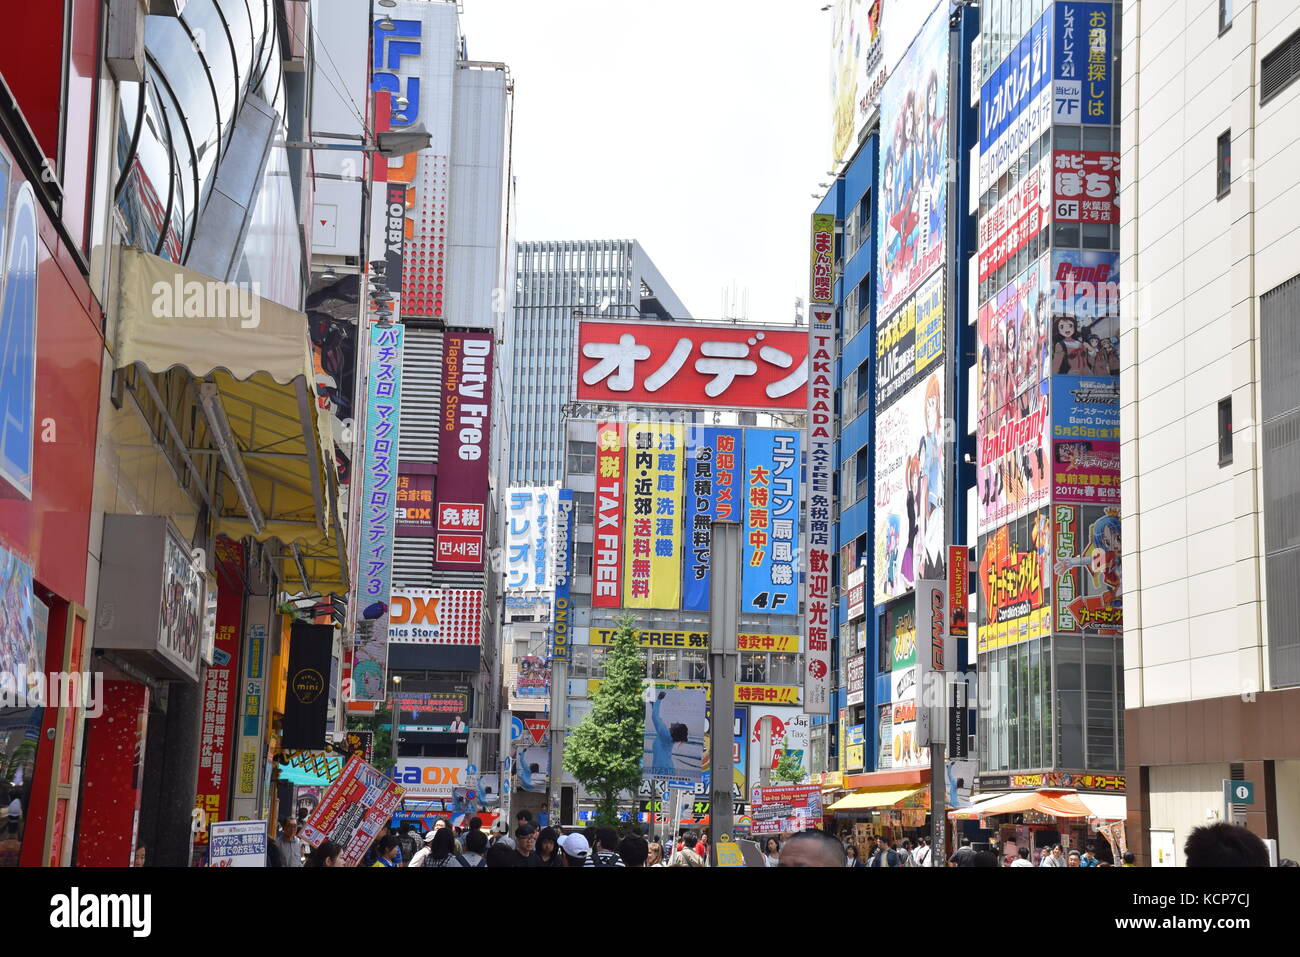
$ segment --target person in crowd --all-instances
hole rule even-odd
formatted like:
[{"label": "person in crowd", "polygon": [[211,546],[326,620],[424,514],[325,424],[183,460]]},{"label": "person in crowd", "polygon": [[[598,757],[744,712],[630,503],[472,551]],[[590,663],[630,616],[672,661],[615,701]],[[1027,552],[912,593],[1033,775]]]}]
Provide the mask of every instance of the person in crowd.
[{"label": "person in crowd", "polygon": [[1094,846],[1090,844],[1086,847],[1085,851],[1081,857],[1080,864],[1081,867],[1098,867],[1101,863],[1096,855]]},{"label": "person in crowd", "polygon": [[933,855],[929,836],[920,838],[918,846],[914,855],[916,865],[922,867],[928,867],[933,866]]},{"label": "person in crowd", "polygon": [[423,867],[469,867],[468,862],[455,850],[454,834],[450,828],[445,827],[432,832],[433,836],[427,845],[428,855],[423,862]]},{"label": "person in crowd", "polygon": [[563,857],[564,867],[584,867],[586,860],[590,854],[590,846],[585,836],[581,833],[575,832],[562,836],[559,840],[558,844]]},{"label": "person in crowd", "polygon": [[468,867],[479,867],[486,866],[485,858],[488,848],[487,836],[480,828],[467,831],[464,841],[465,851],[462,855]]},{"label": "person in crowd", "polygon": [[423,843],[418,834],[410,823],[406,821],[399,829],[398,838],[404,863],[413,861],[415,854],[420,850]]},{"label": "person in crowd", "polygon": [[971,867],[976,866],[975,859],[976,853],[972,847],[969,837],[962,837],[960,841],[960,847],[954,854],[952,859],[949,863],[949,867]]},{"label": "person in crowd", "polygon": [[899,857],[901,866],[910,867],[917,867],[912,848],[912,843],[910,839],[904,838],[900,846],[895,845]]},{"label": "person in crowd", "polygon": [[605,867],[610,866],[625,867],[624,863],[618,852],[620,841],[617,833],[613,828],[605,826],[596,828],[596,841],[585,861],[583,866],[592,867]]},{"label": "person in crowd", "polygon": [[1030,857],[1030,852],[1028,846],[1020,846],[1018,849],[1018,858],[1009,866],[1014,867],[1033,867]]},{"label": "person in crowd", "polygon": [[298,821],[292,817],[285,817],[280,820],[280,831],[274,842],[281,854],[283,862],[281,866],[293,868],[302,867],[303,857],[308,849],[306,843],[297,837]]},{"label": "person in crowd", "polygon": [[146,866],[147,856],[147,847],[142,844],[136,850],[134,857],[133,866],[138,867],[142,867]]},{"label": "person in crowd", "polygon": [[1122,857],[1123,862],[1121,866],[1124,867],[1136,867],[1136,858],[1134,853],[1130,851],[1125,851]]},{"label": "person in crowd", "polygon": [[850,843],[845,847],[846,857],[846,867],[864,867],[864,863],[860,860],[856,846]]},{"label": "person in crowd", "polygon": [[1198,827],[1191,832],[1184,846],[1185,866],[1190,867],[1270,867],[1270,860],[1267,848],[1262,839],[1245,827],[1224,822]]},{"label": "person in crowd", "polygon": [[377,858],[371,867],[399,867],[398,860],[400,852],[397,837],[390,835],[386,835],[377,842]]},{"label": "person in crowd", "polygon": [[342,850],[338,844],[328,840],[311,850],[303,867],[338,867],[337,862]]},{"label": "person in crowd", "polygon": [[694,846],[695,852],[702,858],[707,861],[709,852],[709,839],[707,831],[702,831]]},{"label": "person in crowd", "polygon": [[407,866],[412,867],[422,867],[427,866],[427,862],[432,853],[432,845],[434,840],[438,833],[438,829],[434,829],[426,833],[424,837],[420,848],[411,858]]},{"label": "person in crowd", "polygon": [[498,840],[486,853],[484,866],[489,868],[500,867],[513,867],[526,866],[522,863],[521,856],[513,846],[509,846]]},{"label": "person in crowd", "polygon": [[1066,862],[1066,866],[1072,868],[1081,867],[1081,855],[1079,851],[1073,848],[1069,853]]},{"label": "person in crowd", "polygon": [[645,838],[637,835],[630,835],[623,838],[619,845],[619,856],[625,867],[646,867],[649,855],[649,845]]},{"label": "person in crowd", "polygon": [[530,821],[525,821],[516,828],[515,835],[515,851],[519,861],[516,866],[531,867],[542,867],[542,862],[536,851],[538,829]]},{"label": "person in crowd", "polygon": [[846,867],[846,853],[839,841],[832,836],[819,830],[812,829],[795,833],[782,845],[778,867]]},{"label": "person in crowd", "polygon": [[869,866],[874,867],[901,867],[901,861],[895,847],[882,837],[877,840],[876,852]]},{"label": "person in crowd", "polygon": [[561,853],[558,847],[559,835],[555,828],[547,827],[539,832],[537,842],[537,853],[542,867],[562,867]]},{"label": "person in crowd", "polygon": [[[365,867],[373,866],[379,860],[379,846],[381,841],[386,837],[390,836],[391,832],[390,826],[386,824],[381,826],[375,838],[362,861],[362,866]],[[400,859],[400,843],[399,846],[399,861]]]},{"label": "person in crowd", "polygon": [[1040,867],[1063,867],[1067,866],[1061,845],[1057,844],[1053,846],[1049,852],[1043,854],[1039,864]]},{"label": "person in crowd", "polygon": [[664,857],[664,851],[663,844],[656,840],[648,843],[647,854],[647,861],[645,866],[650,867],[663,867],[668,865]]},{"label": "person in crowd", "polygon": [[999,855],[988,849],[974,852],[974,863],[969,866],[980,867],[1000,867],[1000,861]]},{"label": "person in crowd", "polygon": [[764,856],[767,867],[775,867],[779,865],[781,842],[774,836],[769,836],[764,843]]}]

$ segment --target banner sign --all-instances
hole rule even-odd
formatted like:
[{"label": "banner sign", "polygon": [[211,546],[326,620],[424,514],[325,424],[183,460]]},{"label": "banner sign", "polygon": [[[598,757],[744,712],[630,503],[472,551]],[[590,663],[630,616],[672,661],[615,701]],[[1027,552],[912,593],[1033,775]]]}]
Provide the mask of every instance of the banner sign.
[{"label": "banner sign", "polygon": [[1052,153],[1052,178],[1053,220],[1058,223],[1072,222],[1102,224],[1115,224],[1119,222],[1118,200],[1119,192],[1120,158],[1118,153],[1086,150],[1057,150]]},{"label": "banner sign", "polygon": [[948,590],[950,606],[949,625],[949,633],[954,637],[968,637],[969,633],[968,619],[969,583],[968,560],[968,548],[963,545],[950,545],[948,551]]},{"label": "banner sign", "polygon": [[739,704],[771,704],[800,705],[802,694],[799,686],[778,685],[738,684],[735,687],[734,701]]},{"label": "banner sign", "polygon": [[928,709],[923,706],[920,694],[925,667],[918,659],[916,615],[911,611],[897,614],[892,640],[891,695],[892,717],[892,768],[929,767],[929,744]]},{"label": "banner sign", "polygon": [[1050,588],[1048,573],[1051,544],[1047,513],[1044,509],[1009,523],[981,540],[979,569],[980,595],[978,653],[1050,635],[1052,630]]},{"label": "banner sign", "polygon": [[798,653],[800,649],[800,636],[794,635],[742,634],[737,635],[737,651],[792,653]]},{"label": "banner sign", "polygon": [[1051,287],[1048,262],[1045,256],[1016,276],[981,305],[977,313],[977,331],[980,351],[977,366],[978,408],[978,435],[987,435],[999,429],[1009,418],[1021,413],[1029,400],[1023,397],[1030,391],[1045,391],[1044,380],[1047,374],[1049,325],[1052,321]]},{"label": "banner sign", "polygon": [[798,586],[794,566],[799,520],[799,488],[801,476],[801,431],[749,429],[745,438],[743,489],[745,503],[743,528],[742,612],[798,614]]},{"label": "banner sign", "polygon": [[706,698],[703,691],[677,688],[657,689],[652,686],[646,693],[644,739],[642,766],[643,777],[647,779],[666,778],[692,783],[702,782],[704,770],[703,761],[707,740]]},{"label": "banner sign", "polygon": [[290,644],[281,740],[281,748],[288,750],[324,750],[325,742],[333,641],[333,626],[294,621],[291,626]]},{"label": "banner sign", "polygon": [[847,620],[855,620],[865,616],[865,608],[866,596],[865,591],[866,567],[861,565],[849,572],[847,595]]},{"label": "banner sign", "polygon": [[462,733],[466,728],[466,722],[472,718],[472,689],[465,684],[439,682],[429,690],[417,692],[396,692],[390,696],[389,706],[396,713],[399,727],[401,731],[444,733]]},{"label": "banner sign", "polygon": [[348,761],[339,778],[328,787],[301,830],[301,837],[314,848],[328,839],[342,848],[338,866],[357,866],[402,800],[405,789],[354,754]]},{"label": "banner sign", "polygon": [[918,628],[918,642],[924,642],[917,650],[918,660],[922,665],[920,675],[940,674],[958,669],[955,640],[949,635],[948,583],[946,579],[919,579],[916,588],[916,617]]},{"label": "banner sign", "polygon": [[[434,538],[436,534],[434,516],[434,490],[435,478],[433,474],[416,471],[417,465],[404,462],[399,464],[399,471],[397,487],[397,503],[395,511],[395,536],[403,537]],[[450,521],[455,521],[463,516],[445,516]]]},{"label": "banner sign", "polygon": [[1047,504],[1051,491],[1048,407],[1046,398],[1040,389],[1031,388],[1004,410],[1004,416],[994,416],[984,422],[977,441],[980,484],[978,530],[985,532],[1021,515]]},{"label": "banner sign", "polygon": [[628,427],[629,448],[625,497],[630,512],[625,543],[624,575],[627,582],[624,607],[678,610],[681,605],[682,486],[684,462],[684,430],[679,424],[633,424]]},{"label": "banner sign", "polygon": [[1050,6],[980,88],[980,129],[981,137],[978,182],[979,194],[986,192],[1053,123],[1054,85],[1052,78],[1053,11]]},{"label": "banner sign", "polygon": [[811,284],[810,303],[815,305],[822,304],[833,304],[834,270],[834,244],[835,216],[831,214],[813,214],[812,221],[811,261]]},{"label": "banner sign", "polygon": [[941,268],[924,282],[913,297],[889,319],[878,326],[876,345],[876,396],[878,408],[883,408],[916,384],[928,369],[944,355],[944,288],[945,271]]},{"label": "banner sign", "polygon": [[593,577],[591,602],[593,607],[614,608],[622,607],[622,551],[624,532],[624,517],[625,425],[618,423],[601,422],[597,427],[597,445],[595,507],[595,527],[593,535]]},{"label": "banner sign", "polygon": [[507,526],[506,593],[548,593],[554,588],[553,569],[554,560],[552,538],[558,496],[556,487],[536,487],[512,488],[506,490],[506,509],[505,522]]},{"label": "banner sign", "polygon": [[571,635],[571,603],[570,599],[573,569],[574,498],[572,489],[559,489],[557,511],[555,560],[553,575],[555,584],[548,644],[548,662],[559,660],[566,661],[570,659]]},{"label": "banner sign", "polygon": [[1094,377],[1059,375],[1052,378],[1052,412],[1053,483],[1057,502],[1118,506],[1120,501],[1119,379],[1110,375]]},{"label": "banner sign", "polygon": [[481,645],[483,592],[479,589],[416,588],[393,591],[392,598],[391,641],[395,643],[433,645]]},{"label": "banner sign", "polygon": [[441,430],[437,484],[437,530],[434,568],[444,570],[482,569],[489,475],[493,353],[493,333],[444,331],[442,345],[442,381],[440,399]]},{"label": "banner sign", "polygon": [[1112,121],[1111,99],[1113,7],[1110,2],[1058,2],[1044,18],[1055,16],[1053,70],[1054,122],[1060,124],[1110,125]]},{"label": "banner sign", "polygon": [[740,429],[706,428],[689,432],[699,440],[689,443],[687,447],[685,500],[688,514],[692,513],[687,559],[683,568],[683,609],[701,611],[709,610],[712,533],[712,520],[739,521],[741,514],[741,494],[737,479],[743,442]]},{"label": "banner sign", "polygon": [[809,714],[830,714],[830,652],[832,543],[830,529],[832,516],[834,463],[833,458],[834,428],[832,414],[836,331],[833,308],[813,304],[809,309],[809,348],[811,376],[808,409],[807,497],[808,508],[804,572],[805,585],[806,671],[804,677],[804,706]]},{"label": "banner sign", "polygon": [[235,796],[240,799],[252,799],[257,792],[258,769],[262,763],[261,728],[265,666],[268,653],[268,630],[265,621],[251,621],[258,612],[260,603],[253,599],[249,603],[249,621],[245,638],[246,655],[243,663],[240,695],[238,757]]},{"label": "banner sign", "polygon": [[199,763],[195,804],[209,825],[195,834],[195,845],[208,842],[212,826],[227,816],[230,787],[228,776],[232,767],[235,714],[239,704],[237,680],[241,639],[240,626],[243,609],[242,577],[243,571],[243,545],[223,536],[217,536],[218,571],[217,580],[219,584],[216,601],[215,653],[204,679]]},{"label": "banner sign", "polygon": [[792,833],[813,829],[821,830],[823,826],[821,785],[786,785],[770,787],[754,787],[752,795],[752,834],[757,835]]},{"label": "banner sign", "polygon": [[370,327],[369,373],[367,379],[366,429],[362,487],[360,549],[357,561],[356,630],[353,640],[353,665],[350,701],[378,702],[384,699],[387,684],[388,628],[399,455],[398,447],[404,331],[402,324],[386,326],[375,324]]},{"label": "banner sign", "polygon": [[807,338],[798,330],[703,324],[590,320],[578,321],[578,355],[575,380],[577,401],[598,404],[629,404],[645,406],[802,411],[807,404]]},{"label": "banner sign", "polygon": [[397,758],[392,778],[405,789],[407,799],[418,798],[452,798],[454,789],[466,786],[468,782],[468,759],[463,757],[414,758],[402,756]]},{"label": "banner sign", "polygon": [[934,11],[885,86],[881,99],[880,206],[881,236],[878,253],[878,315],[888,316],[895,312],[934,270],[944,262],[948,189],[948,123],[949,38],[948,11],[942,3]]},{"label": "banner sign", "polygon": [[859,653],[848,658],[845,683],[847,695],[846,701],[849,706],[863,704],[865,697],[865,669],[864,654]]},{"label": "banner sign", "polygon": [[1055,622],[1057,633],[1091,635],[1119,635],[1123,634],[1122,545],[1120,513],[1118,507],[1056,505],[1053,509],[1054,554],[1053,577],[1055,588]]},{"label": "banner sign", "polygon": [[[638,630],[633,633],[638,647],[648,647],[708,649],[710,645],[710,636],[707,631],[689,632]],[[617,633],[616,629],[592,627],[589,631],[589,641],[591,645],[607,646],[614,644]]]},{"label": "banner sign", "polygon": [[982,283],[1008,262],[1050,223],[1052,214],[1051,161],[1046,156],[1003,196],[999,197],[993,207],[979,220],[978,235],[978,281]]}]

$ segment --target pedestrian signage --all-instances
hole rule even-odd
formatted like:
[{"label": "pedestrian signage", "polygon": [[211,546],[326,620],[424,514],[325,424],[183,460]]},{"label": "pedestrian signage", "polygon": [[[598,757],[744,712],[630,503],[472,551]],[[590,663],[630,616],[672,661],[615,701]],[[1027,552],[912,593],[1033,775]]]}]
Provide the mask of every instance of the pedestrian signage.
[{"label": "pedestrian signage", "polygon": [[716,866],[721,867],[744,867],[745,864],[741,850],[738,844],[733,842],[719,842],[716,846],[717,861]]},{"label": "pedestrian signage", "polygon": [[1254,783],[1246,781],[1224,780],[1223,784],[1225,803],[1232,805],[1254,805]]},{"label": "pedestrian signage", "polygon": [[211,822],[208,832],[209,852],[208,867],[265,867],[267,848],[267,821],[250,821]]}]

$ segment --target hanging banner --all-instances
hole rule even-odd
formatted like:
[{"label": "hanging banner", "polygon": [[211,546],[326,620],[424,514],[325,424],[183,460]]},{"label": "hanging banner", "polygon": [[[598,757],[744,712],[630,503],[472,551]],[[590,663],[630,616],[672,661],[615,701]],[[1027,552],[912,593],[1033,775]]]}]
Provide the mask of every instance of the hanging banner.
[{"label": "hanging banner", "polygon": [[1057,633],[1092,635],[1123,635],[1122,542],[1119,507],[1057,505],[1053,507],[1054,554],[1055,620]]},{"label": "hanging banner", "polygon": [[810,303],[815,304],[834,304],[834,261],[833,257],[834,249],[835,215],[829,214],[813,214],[812,221]]},{"label": "hanging banner", "polygon": [[285,708],[282,721],[281,747],[286,750],[324,750],[325,744],[333,639],[333,626],[294,621],[291,626],[289,660],[286,681]]},{"label": "hanging banner", "polygon": [[624,573],[627,583],[623,607],[677,610],[681,604],[682,487],[684,464],[684,429],[679,424],[635,424],[628,427],[628,463],[625,496],[630,512],[625,544]]},{"label": "hanging banner", "polygon": [[506,594],[539,594],[548,598],[554,586],[553,576],[552,531],[555,521],[555,509],[557,501],[557,490],[553,487],[511,488],[506,491],[505,523],[507,527],[506,554]]},{"label": "hanging banner", "polygon": [[437,527],[434,568],[442,570],[467,570],[483,568],[490,456],[493,349],[493,333],[445,331],[442,342],[441,431],[439,445],[435,519]]},{"label": "hanging banner", "polygon": [[702,782],[704,773],[703,759],[706,749],[707,722],[705,693],[700,690],[679,688],[661,689],[652,685],[646,692],[644,738],[642,766],[643,779],[663,778],[692,783]]},{"label": "hanging banner", "polygon": [[892,768],[929,767],[929,748],[928,708],[919,707],[922,666],[918,660],[916,615],[912,609],[898,614],[892,639],[891,697],[892,717]]},{"label": "hanging banner", "polygon": [[1054,122],[1060,124],[1110,125],[1112,121],[1111,96],[1113,5],[1108,2],[1057,2],[1043,19],[1054,18],[1053,96],[1054,100]]},{"label": "hanging banner", "polygon": [[737,479],[743,445],[741,429],[706,428],[690,431],[699,440],[688,444],[686,466],[687,485],[685,490],[686,514],[691,515],[686,560],[683,567],[683,609],[705,611],[709,610],[712,531],[712,520],[739,521],[741,514],[741,496]]},{"label": "hanging banner", "polygon": [[1056,502],[1118,506],[1120,501],[1119,378],[1113,375],[1091,376],[1056,375],[1052,379],[1052,437],[1053,481]]},{"label": "hanging banner", "polygon": [[948,593],[950,606],[949,623],[949,633],[954,637],[969,637],[968,612],[969,593],[968,548],[963,545],[951,545],[948,550]]},{"label": "hanging banner", "polygon": [[357,866],[377,837],[381,828],[388,824],[394,811],[400,804],[406,789],[354,754],[348,761],[339,777],[326,789],[317,806],[303,825],[300,836],[314,848],[328,840],[343,848],[337,866]]},{"label": "hanging banner", "polygon": [[753,821],[751,834],[757,835],[793,833],[813,829],[821,830],[823,826],[821,785],[790,785],[753,788],[752,813]]},{"label": "hanging banner", "polygon": [[980,611],[977,649],[979,653],[1052,634],[1049,572],[1051,537],[1046,509],[1015,520],[982,538],[980,543],[979,580]]},{"label": "hanging banner", "polygon": [[943,356],[944,336],[944,292],[945,272],[941,267],[933,276],[926,280],[911,298],[887,320],[879,324],[876,339],[876,399],[878,409],[882,409],[915,385],[929,368]]},{"label": "hanging banner", "polygon": [[595,526],[593,534],[593,578],[591,603],[593,607],[619,608],[622,601],[622,554],[624,526],[624,487],[626,426],[620,423],[598,423],[595,499]]},{"label": "hanging banner", "polygon": [[742,612],[798,614],[798,588],[794,568],[794,558],[799,520],[799,492],[801,465],[801,431],[749,429],[745,437],[743,491],[745,506],[743,527]]},{"label": "hanging banner", "polygon": [[387,684],[388,613],[391,594],[392,556],[397,498],[399,426],[404,327],[398,323],[387,327],[377,324],[370,327],[370,356],[367,385],[365,452],[362,481],[360,551],[357,563],[357,584],[353,600],[357,609],[356,630],[353,640],[353,665],[349,701],[382,702]]},{"label": "hanging banner", "polygon": [[554,580],[555,584],[548,644],[548,663],[557,660],[566,661],[570,659],[571,637],[571,603],[570,598],[573,562],[574,498],[572,489],[560,489],[556,515]]},{"label": "hanging banner", "polygon": [[826,303],[833,302],[833,285],[827,264],[833,252],[834,217],[820,214],[813,218],[812,256],[813,264],[810,280],[809,333],[809,368],[807,490],[808,509],[805,557],[803,565],[806,642],[805,654],[804,707],[809,714],[830,714],[830,645],[833,482],[835,465],[833,459],[834,428],[832,414],[836,384],[834,380],[836,329],[834,308]]}]

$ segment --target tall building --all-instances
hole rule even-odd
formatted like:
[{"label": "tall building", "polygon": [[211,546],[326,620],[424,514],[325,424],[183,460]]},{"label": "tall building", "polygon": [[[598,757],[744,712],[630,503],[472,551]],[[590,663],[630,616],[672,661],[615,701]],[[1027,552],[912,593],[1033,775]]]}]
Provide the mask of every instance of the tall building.
[{"label": "tall building", "polygon": [[510,485],[545,485],[561,481],[565,475],[563,411],[573,395],[575,314],[584,313],[620,318],[690,319],[685,307],[637,241],[625,240],[521,241],[516,247],[511,369],[512,382],[509,481]]},{"label": "tall building", "polygon": [[[1242,1],[1203,5],[1190,16],[1168,15],[1148,4],[1124,3],[1121,231],[1121,266],[1125,287],[1122,327],[1121,415],[1127,610],[1124,657],[1129,838],[1143,863],[1183,864],[1182,848],[1192,827],[1231,818],[1276,844],[1281,858],[1300,858],[1300,631],[1296,626],[1300,577],[1296,528],[1296,424],[1300,414],[1300,342],[1295,333],[1300,307],[1300,235],[1293,196],[1300,181],[1300,150],[1292,134],[1300,123],[1300,11],[1294,5]],[[1224,798],[1224,781],[1250,786],[1248,798]]]}]

